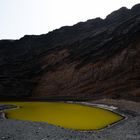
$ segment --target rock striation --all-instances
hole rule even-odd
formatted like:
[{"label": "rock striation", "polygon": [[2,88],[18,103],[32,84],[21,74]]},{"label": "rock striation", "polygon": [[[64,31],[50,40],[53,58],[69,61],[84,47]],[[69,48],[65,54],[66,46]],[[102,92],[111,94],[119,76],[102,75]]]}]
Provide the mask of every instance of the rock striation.
[{"label": "rock striation", "polygon": [[118,10],[113,12],[104,19],[98,18],[89,20],[85,22],[80,22],[73,26],[66,26],[43,35],[27,35],[18,40],[0,40],[0,95],[1,99],[6,98],[16,99],[17,98],[42,99],[79,100],[105,98],[122,99],[140,101],[140,3],[129,9],[123,7]]}]

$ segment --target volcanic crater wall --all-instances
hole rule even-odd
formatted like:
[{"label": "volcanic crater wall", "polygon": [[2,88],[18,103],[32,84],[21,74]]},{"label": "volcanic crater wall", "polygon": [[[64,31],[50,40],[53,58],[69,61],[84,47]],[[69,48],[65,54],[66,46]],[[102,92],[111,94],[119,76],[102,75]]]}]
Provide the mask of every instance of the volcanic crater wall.
[{"label": "volcanic crater wall", "polygon": [[37,36],[34,35],[30,36],[27,35],[19,40],[0,40],[0,98],[12,98],[49,99],[76,100],[108,98],[125,99],[139,101],[140,99],[140,26],[140,6],[139,4],[129,9],[123,7],[107,16],[105,20],[98,18],[85,22],[81,22],[73,26],[66,26],[43,35]]}]

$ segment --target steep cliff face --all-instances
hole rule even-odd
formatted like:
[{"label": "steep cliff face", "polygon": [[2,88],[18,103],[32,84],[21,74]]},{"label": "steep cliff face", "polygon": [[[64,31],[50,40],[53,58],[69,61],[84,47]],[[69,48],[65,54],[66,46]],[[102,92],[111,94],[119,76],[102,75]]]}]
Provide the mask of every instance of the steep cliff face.
[{"label": "steep cliff face", "polygon": [[140,5],[136,5],[131,10],[124,7],[110,14],[104,20],[99,18],[79,23],[73,26],[66,26],[44,35],[36,36],[25,36],[19,40],[0,40],[0,98],[22,98],[24,97],[48,99],[46,98],[61,99],[71,99],[75,100],[80,99],[114,98],[117,99],[124,98],[124,99],[140,101],[140,29]]}]

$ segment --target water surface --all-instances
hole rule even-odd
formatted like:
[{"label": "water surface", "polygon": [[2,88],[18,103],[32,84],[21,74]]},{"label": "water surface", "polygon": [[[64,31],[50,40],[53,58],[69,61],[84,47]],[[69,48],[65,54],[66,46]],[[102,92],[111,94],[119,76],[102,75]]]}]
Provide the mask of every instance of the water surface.
[{"label": "water surface", "polygon": [[79,130],[95,130],[100,129],[119,121],[123,119],[124,118],[120,115],[115,113],[108,110],[102,109],[97,107],[93,107],[77,104],[73,104],[57,102],[1,102],[0,104],[8,104],[15,105],[20,107],[19,109],[5,110],[5,111],[7,118],[21,120],[25,120],[39,122],[46,122],[55,125],[60,126],[66,128],[74,129]]}]

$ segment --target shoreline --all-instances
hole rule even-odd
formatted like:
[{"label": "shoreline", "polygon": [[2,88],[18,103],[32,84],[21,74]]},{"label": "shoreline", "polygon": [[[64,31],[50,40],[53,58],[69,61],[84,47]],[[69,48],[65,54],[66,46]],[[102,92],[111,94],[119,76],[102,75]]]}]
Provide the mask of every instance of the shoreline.
[{"label": "shoreline", "polygon": [[[116,110],[117,108],[118,107],[111,106],[111,107],[107,105],[95,103],[82,102],[68,101],[61,101],[59,102],[70,104],[77,104],[79,105],[92,107],[101,108],[101,109],[109,111],[113,113],[121,116],[122,118],[121,120],[114,122],[113,123],[106,126],[100,129],[90,130],[74,130],[77,131],[88,131],[86,132],[93,131],[99,131],[103,129],[105,129],[112,126],[112,125],[116,125],[120,122],[128,118],[123,114]],[[13,108],[11,104],[11,108],[5,109],[7,108],[2,108],[4,109],[0,111],[2,111],[4,117],[2,118],[5,119],[11,119],[7,117],[6,118],[6,113],[3,111],[8,110],[20,109],[21,108],[17,106],[13,106]],[[55,102],[57,102],[56,100]],[[32,122],[31,120],[30,122]]]},{"label": "shoreline", "polygon": [[[0,131],[1,129],[0,138],[4,137],[8,138],[5,140],[29,140],[27,139],[34,140],[60,140],[58,139],[65,140],[94,140],[116,140],[121,139],[126,140],[130,139],[135,138],[135,140],[139,140],[140,138],[140,131],[139,133],[140,127],[140,103],[130,101],[120,100],[116,100],[103,99],[99,100],[93,101],[88,101],[87,104],[91,105],[95,104],[108,105],[104,107],[111,107],[112,110],[112,106],[118,114],[118,110],[121,114],[123,113],[127,118],[128,119],[123,119],[123,121],[119,121],[117,124],[111,125],[110,126],[100,130],[88,131],[80,131],[63,128],[45,123],[34,122],[6,119],[0,120]],[[114,108],[114,106],[116,107],[118,108]]]}]

